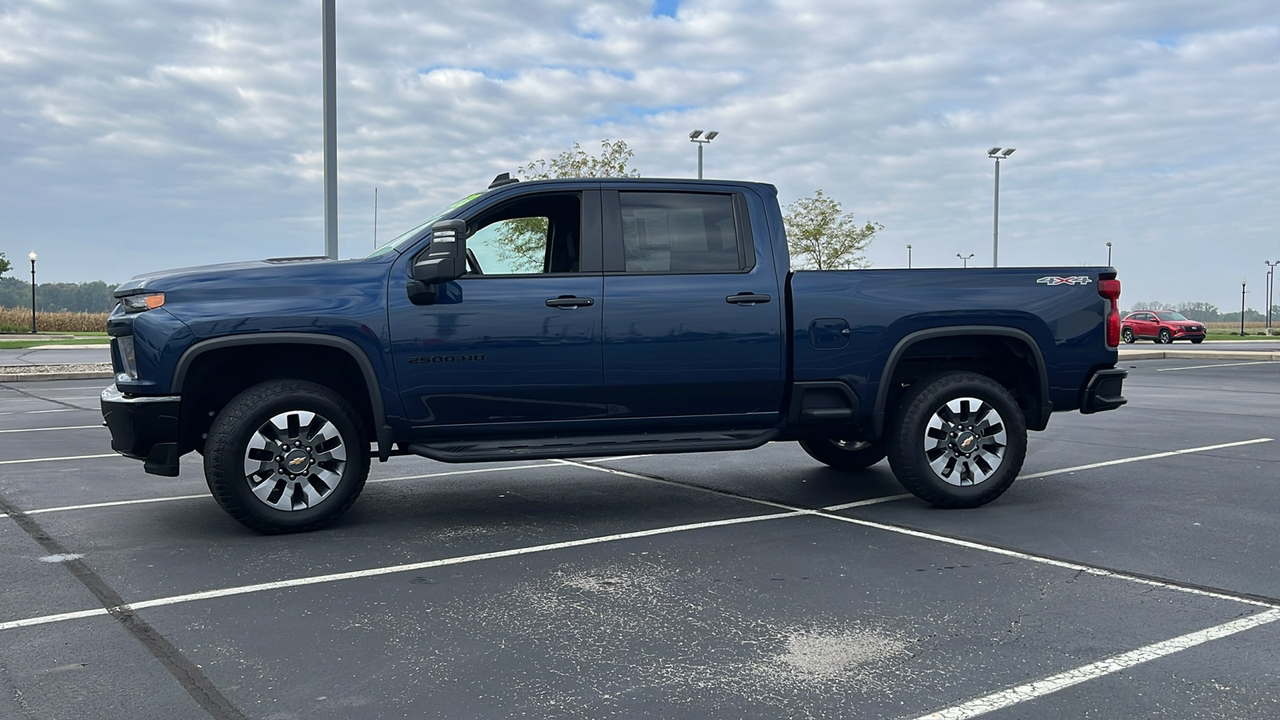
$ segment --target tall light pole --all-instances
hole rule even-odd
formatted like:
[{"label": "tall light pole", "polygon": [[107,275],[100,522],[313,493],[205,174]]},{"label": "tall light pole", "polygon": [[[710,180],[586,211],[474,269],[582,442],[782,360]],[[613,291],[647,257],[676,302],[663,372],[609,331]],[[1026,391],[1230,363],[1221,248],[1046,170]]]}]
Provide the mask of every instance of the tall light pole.
[{"label": "tall light pole", "polygon": [[912,265],[912,245],[907,243],[906,248],[908,252],[908,269],[911,269]]},{"label": "tall light pole", "polygon": [[994,147],[988,150],[988,157],[995,160],[995,181],[993,227],[993,267],[998,267],[998,227],[999,203],[1000,161],[1009,157],[1017,149],[1013,148],[1003,149],[999,147]]},{"label": "tall light pole", "polygon": [[1247,278],[1242,278],[1242,299],[1240,319],[1240,331],[1239,335],[1244,338],[1245,334],[1245,301]]},{"label": "tall light pole", "polygon": [[32,293],[31,308],[32,312],[31,319],[31,334],[37,334],[36,309],[36,266],[37,254],[33,251],[29,253],[29,258],[31,265],[31,285]]},{"label": "tall light pole", "polygon": [[1267,306],[1266,315],[1266,328],[1272,328],[1272,314],[1271,309],[1275,302],[1274,289],[1274,277],[1275,267],[1280,264],[1280,260],[1274,262],[1270,261],[1263,261],[1268,267],[1266,301]]},{"label": "tall light pole", "polygon": [[963,263],[964,263],[963,267],[967,269],[967,264],[968,260],[974,257],[974,253],[971,253],[966,256],[961,254],[957,253],[957,257],[962,259]]},{"label": "tall light pole", "polygon": [[323,100],[323,163],[325,254],[332,259],[338,258],[337,209],[336,80],[335,0],[322,0]]},{"label": "tall light pole", "polygon": [[689,134],[690,141],[698,145],[698,162],[697,179],[703,179],[703,146],[711,141],[718,136],[718,131],[708,131],[703,138],[703,130],[696,129]]},{"label": "tall light pole", "polygon": [[1106,244],[1108,255],[1107,262],[1107,266],[1110,267],[1112,263],[1112,242],[1108,241]]}]

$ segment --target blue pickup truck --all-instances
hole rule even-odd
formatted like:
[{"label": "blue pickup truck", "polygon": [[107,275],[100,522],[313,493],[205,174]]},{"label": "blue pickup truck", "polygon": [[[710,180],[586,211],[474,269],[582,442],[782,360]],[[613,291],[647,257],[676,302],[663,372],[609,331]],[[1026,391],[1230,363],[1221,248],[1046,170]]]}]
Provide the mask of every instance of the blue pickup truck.
[{"label": "blue pickup truck", "polygon": [[1017,477],[1025,457],[1028,430],[1044,430],[1053,411],[1099,412],[1120,407],[1125,370],[1115,368],[1120,340],[1119,283],[1113,268],[1043,268],[793,271],[775,187],[760,183],[622,178],[519,182],[500,175],[486,191],[465,198],[362,259],[283,258],[140,275],[117,289],[118,306],[108,319],[116,383],[102,392],[101,405],[115,451],[144,461],[145,472],[176,477],[182,454],[200,452],[211,493],[232,517],[262,533],[314,530],[348,510],[363,488],[371,459],[414,454],[450,463],[752,449],[772,441],[796,441],[816,460],[843,471],[857,471],[887,458],[898,481],[923,500],[941,507],[977,507],[1001,495]]}]

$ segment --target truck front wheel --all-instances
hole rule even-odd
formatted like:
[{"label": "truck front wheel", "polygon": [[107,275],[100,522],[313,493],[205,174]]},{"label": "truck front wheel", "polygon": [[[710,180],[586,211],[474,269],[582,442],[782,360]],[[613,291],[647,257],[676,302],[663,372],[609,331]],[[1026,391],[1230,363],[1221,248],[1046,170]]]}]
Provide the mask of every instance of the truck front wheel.
[{"label": "truck front wheel", "polygon": [[837,470],[850,471],[862,470],[877,463],[885,457],[885,450],[883,444],[852,440],[819,439],[800,441],[801,447],[814,459]]},{"label": "truck front wheel", "polygon": [[238,522],[266,534],[301,532],[317,529],[343,514],[353,504],[363,488],[369,468],[369,445],[354,407],[334,391],[321,385],[299,380],[273,380],[251,387],[232,399],[215,418],[206,442],[204,458],[206,481],[217,502]]},{"label": "truck front wheel", "polygon": [[918,497],[936,506],[948,508],[973,508],[987,503],[1003,494],[1017,477],[1026,455],[1027,433],[1023,412],[1007,389],[986,377],[972,372],[951,372],[915,383],[903,396],[887,439],[888,458],[895,475],[901,484]]}]

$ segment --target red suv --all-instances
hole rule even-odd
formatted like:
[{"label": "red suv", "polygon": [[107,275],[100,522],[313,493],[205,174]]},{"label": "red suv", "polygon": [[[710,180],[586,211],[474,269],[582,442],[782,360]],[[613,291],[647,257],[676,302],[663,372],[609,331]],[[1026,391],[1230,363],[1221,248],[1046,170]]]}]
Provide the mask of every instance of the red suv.
[{"label": "red suv", "polygon": [[1186,339],[1195,344],[1201,343],[1206,335],[1206,329],[1203,324],[1190,320],[1178,312],[1163,310],[1155,311],[1135,311],[1126,316],[1122,322],[1122,338],[1125,343],[1132,343],[1137,339],[1151,339],[1158,343],[1171,343],[1176,340]]}]

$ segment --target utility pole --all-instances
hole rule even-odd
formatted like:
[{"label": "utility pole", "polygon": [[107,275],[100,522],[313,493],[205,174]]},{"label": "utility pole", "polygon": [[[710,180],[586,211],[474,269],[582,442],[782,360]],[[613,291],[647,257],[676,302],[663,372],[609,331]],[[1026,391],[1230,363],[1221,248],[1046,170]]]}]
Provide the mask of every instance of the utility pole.
[{"label": "utility pole", "polygon": [[338,258],[337,209],[337,148],[336,113],[335,0],[322,0],[323,33],[323,159],[325,254],[332,259]]},{"label": "utility pole", "polygon": [[998,228],[999,206],[1000,161],[1009,157],[1017,149],[1013,148],[1003,149],[999,147],[994,147],[988,150],[988,157],[995,160],[995,179],[993,225],[993,267],[998,267]]}]

